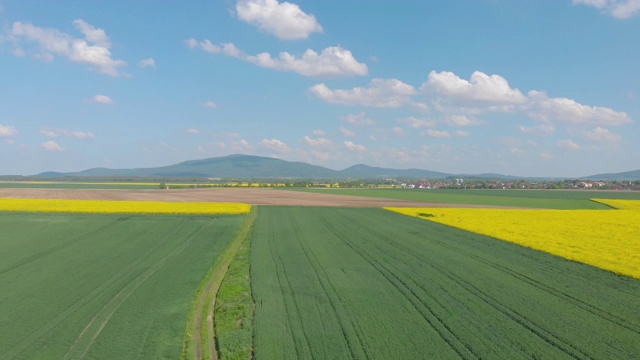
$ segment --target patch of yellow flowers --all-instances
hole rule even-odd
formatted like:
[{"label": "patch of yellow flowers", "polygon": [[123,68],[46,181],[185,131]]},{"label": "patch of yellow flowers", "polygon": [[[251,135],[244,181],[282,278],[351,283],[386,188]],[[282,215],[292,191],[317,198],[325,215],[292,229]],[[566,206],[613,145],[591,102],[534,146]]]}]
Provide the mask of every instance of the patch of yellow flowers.
[{"label": "patch of yellow flowers", "polygon": [[51,199],[18,199],[4,198],[0,200],[0,211],[27,212],[55,212],[78,213],[116,213],[145,214],[242,214],[250,212],[251,205],[242,203],[190,202],[168,202],[146,201],[119,201],[97,200],[73,200]]},{"label": "patch of yellow flowers", "polygon": [[394,212],[417,217],[503,240],[617,273],[640,279],[640,208],[628,201],[623,204],[618,200],[606,200],[608,204],[612,201],[611,205],[615,204],[626,210],[543,210],[436,208],[385,208]]},{"label": "patch of yellow flowers", "polygon": [[640,200],[629,200],[609,199],[590,199],[592,200],[612,207],[617,209],[632,210],[640,210]]}]

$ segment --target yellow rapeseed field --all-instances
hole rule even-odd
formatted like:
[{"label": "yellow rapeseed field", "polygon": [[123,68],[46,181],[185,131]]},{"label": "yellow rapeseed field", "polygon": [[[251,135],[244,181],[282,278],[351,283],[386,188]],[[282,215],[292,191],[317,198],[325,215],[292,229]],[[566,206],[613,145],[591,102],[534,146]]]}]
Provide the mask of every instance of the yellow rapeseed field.
[{"label": "yellow rapeseed field", "polygon": [[617,209],[632,210],[640,210],[640,200],[629,200],[609,199],[590,199],[592,200],[612,207]]},{"label": "yellow rapeseed field", "polygon": [[159,214],[239,214],[248,213],[252,205],[241,203],[191,202],[168,202],[146,201],[123,201],[89,200],[33,199],[18,199],[4,198],[0,200],[0,211],[31,212],[57,212],[80,213],[136,213]]},{"label": "yellow rapeseed field", "polygon": [[529,247],[614,272],[640,279],[640,210],[541,210],[495,209],[431,208],[385,208],[402,214],[414,216]]}]

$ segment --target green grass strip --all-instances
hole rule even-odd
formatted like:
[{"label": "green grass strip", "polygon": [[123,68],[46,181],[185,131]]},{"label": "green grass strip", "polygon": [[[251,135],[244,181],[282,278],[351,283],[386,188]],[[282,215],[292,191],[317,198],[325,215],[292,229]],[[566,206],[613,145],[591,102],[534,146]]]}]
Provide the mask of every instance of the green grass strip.
[{"label": "green grass strip", "polygon": [[250,266],[250,252],[251,236],[245,236],[230,266],[218,292],[214,317],[216,346],[220,360],[235,359],[244,359],[248,360],[252,358],[253,344],[253,322],[254,304],[251,291]]},{"label": "green grass strip", "polygon": [[217,296],[222,283],[234,259],[238,253],[242,245],[248,242],[257,214],[256,208],[252,208],[231,243],[210,269],[197,290],[189,313],[182,354],[182,359],[218,359],[218,353],[216,349],[216,335],[214,331],[214,312]]}]

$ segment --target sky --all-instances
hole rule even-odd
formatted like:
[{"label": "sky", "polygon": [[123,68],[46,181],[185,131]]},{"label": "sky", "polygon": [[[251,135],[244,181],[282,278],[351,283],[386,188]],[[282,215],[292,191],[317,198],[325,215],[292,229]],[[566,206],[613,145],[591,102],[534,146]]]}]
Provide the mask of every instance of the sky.
[{"label": "sky", "polygon": [[640,169],[640,0],[294,0],[217,0],[167,1],[82,0],[68,1],[0,0],[0,175],[31,175],[47,171],[78,171],[95,167],[122,168],[157,167],[184,161],[236,154],[258,155],[305,162],[338,170],[357,164],[401,169],[416,168],[456,174],[496,173],[529,177],[576,177]]}]

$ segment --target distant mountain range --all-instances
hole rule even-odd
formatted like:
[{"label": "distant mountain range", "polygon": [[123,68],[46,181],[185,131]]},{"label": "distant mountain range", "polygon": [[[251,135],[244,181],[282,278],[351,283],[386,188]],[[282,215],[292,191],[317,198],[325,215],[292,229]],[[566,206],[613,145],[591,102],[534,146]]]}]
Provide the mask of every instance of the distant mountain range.
[{"label": "distant mountain range", "polygon": [[[127,169],[94,168],[78,172],[63,173],[59,172],[45,172],[35,176],[40,177],[160,177],[172,178],[181,177],[216,178],[251,179],[286,178],[313,179],[362,179],[385,178],[428,179],[453,177],[507,179],[513,180],[522,178],[498,174],[453,174],[417,169],[397,169],[374,167],[362,164],[355,165],[342,170],[335,170],[302,162],[291,162],[274,158],[236,154],[221,157],[187,161],[172,165],[160,167]],[[587,178],[595,180],[613,179],[614,175],[631,174],[640,180],[640,170],[617,174],[603,174]]]}]

